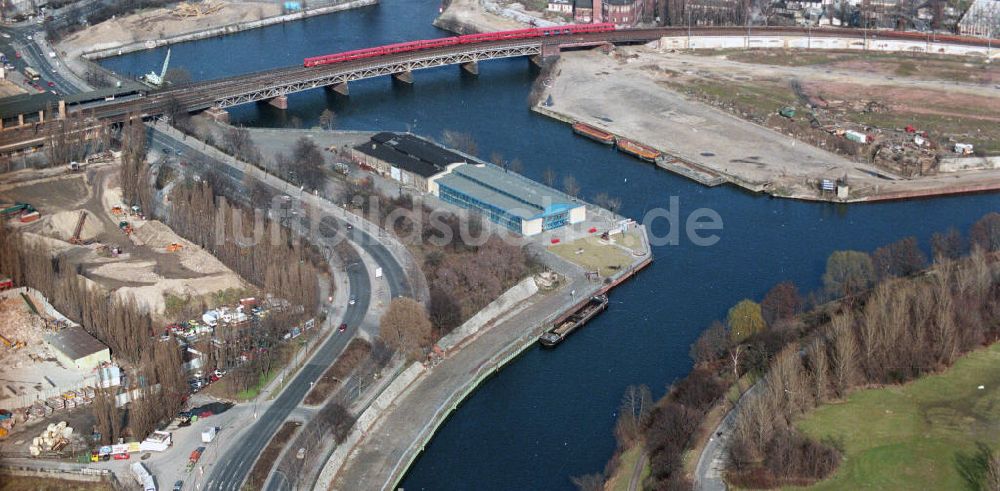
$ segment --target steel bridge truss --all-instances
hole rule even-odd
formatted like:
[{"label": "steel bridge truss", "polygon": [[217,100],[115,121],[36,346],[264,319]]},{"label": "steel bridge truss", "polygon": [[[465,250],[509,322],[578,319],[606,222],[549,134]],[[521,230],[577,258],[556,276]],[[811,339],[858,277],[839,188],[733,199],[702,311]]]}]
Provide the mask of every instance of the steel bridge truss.
[{"label": "steel bridge truss", "polygon": [[394,60],[330,72],[319,69],[316,76],[292,80],[279,80],[254,90],[235,93],[215,100],[215,105],[222,108],[258,101],[267,100],[297,92],[370,78],[409,72],[415,70],[449,65],[471,63],[485,60],[538,55],[542,54],[542,42],[533,42],[528,44],[492,47],[480,47],[461,52],[429,55],[401,60]]}]

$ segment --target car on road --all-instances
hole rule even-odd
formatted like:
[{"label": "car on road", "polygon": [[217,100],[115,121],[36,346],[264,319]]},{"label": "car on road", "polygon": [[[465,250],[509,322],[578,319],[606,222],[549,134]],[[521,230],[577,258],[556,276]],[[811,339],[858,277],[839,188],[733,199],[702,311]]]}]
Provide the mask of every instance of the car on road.
[{"label": "car on road", "polygon": [[338,330],[339,332],[343,332],[346,331],[347,327],[347,323],[343,323],[339,326]]},{"label": "car on road", "polygon": [[356,295],[351,295],[349,298],[349,305],[355,305],[357,301],[357,299]]},{"label": "car on road", "polygon": [[346,229],[349,230],[353,230],[353,225],[349,223],[346,223],[345,226]]},{"label": "car on road", "polygon": [[21,57],[21,53],[18,51],[16,51],[15,54],[15,58],[20,59]]},{"label": "car on road", "polygon": [[0,33],[0,36],[4,37],[2,38],[10,39],[11,37],[11,35],[7,33]]},{"label": "car on road", "polygon": [[27,34],[26,39],[30,41],[33,40],[33,36],[32,35],[28,35]]},{"label": "car on road", "polygon": [[48,82],[47,83],[48,87],[54,87],[56,86],[55,82],[51,81],[50,81]]},{"label": "car on road", "polygon": [[173,487],[173,491],[182,491],[183,489],[184,482],[183,480],[179,480],[174,483]]}]

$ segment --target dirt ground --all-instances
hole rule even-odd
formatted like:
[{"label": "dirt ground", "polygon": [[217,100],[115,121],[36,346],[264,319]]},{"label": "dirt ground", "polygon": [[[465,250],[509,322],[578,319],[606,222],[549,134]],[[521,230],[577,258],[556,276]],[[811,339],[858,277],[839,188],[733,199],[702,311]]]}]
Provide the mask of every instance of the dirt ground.
[{"label": "dirt ground", "polygon": [[87,482],[63,479],[35,477],[20,476],[4,473],[0,473],[0,488],[4,491],[110,491],[115,488],[109,483],[105,482]]},{"label": "dirt ground", "polygon": [[[19,201],[30,203],[41,211],[42,218],[34,223],[18,226],[22,231],[52,251],[81,266],[83,275],[123,297],[131,296],[160,316],[164,315],[167,296],[191,297],[195,302],[202,298],[211,305],[211,294],[230,289],[245,289],[249,286],[208,252],[181,238],[162,223],[133,216],[113,215],[111,208],[122,205],[120,190],[117,186],[117,167],[109,167],[93,173],[54,177],[0,189],[0,202]],[[87,216],[80,235],[84,245],[73,245],[68,242],[76,227],[82,210]],[[128,221],[135,229],[129,237],[119,229],[118,221]],[[109,248],[120,247],[121,254],[112,258]],[[180,251],[168,252],[167,246],[180,244]]]},{"label": "dirt ground", "polygon": [[946,80],[984,85],[992,85],[1000,82],[1000,66],[986,62],[980,59],[966,58],[948,58],[941,56],[899,53],[860,53],[856,51],[822,51],[804,52],[800,50],[720,50],[695,52],[707,56],[722,56],[729,60],[745,63],[786,66],[812,66],[858,73],[878,74],[895,77],[902,77],[929,80]]},{"label": "dirt ground", "polygon": [[253,21],[281,14],[281,8],[279,2],[265,3],[239,3],[222,0],[209,0],[222,8],[209,14],[196,17],[182,17],[176,14],[177,6],[145,10],[141,12],[107,21],[73,34],[59,44],[65,47],[77,47],[88,50],[127,44],[139,41],[154,40],[234,23]]},{"label": "dirt ground", "polygon": [[524,25],[509,19],[485,12],[480,5],[478,0],[452,0],[450,5],[434,22],[435,26],[455,32],[465,33],[486,32],[524,28]]},{"label": "dirt ground", "polygon": [[843,73],[823,67],[763,65],[728,60],[726,54],[712,56],[666,53],[643,47],[618,49],[610,56],[595,51],[563,53],[537,109],[563,119],[582,121],[643,143],[702,166],[742,186],[780,196],[821,200],[817,181],[847,176],[851,186],[851,199],[877,199],[884,196],[945,188],[955,190],[1000,185],[1000,172],[993,170],[956,173],[907,179],[866,163],[863,158],[850,158],[801,142],[768,125],[767,119],[739,111],[746,110],[770,116],[787,103],[804,107],[791,82],[799,82],[806,97],[814,95],[848,104],[868,97],[893,110],[874,113],[854,110],[852,123],[901,130],[908,120],[946,144],[949,138],[976,143],[989,152],[991,142],[1000,144],[1000,127],[995,120],[1000,111],[1000,89],[974,84],[940,80],[902,79],[879,73]]}]

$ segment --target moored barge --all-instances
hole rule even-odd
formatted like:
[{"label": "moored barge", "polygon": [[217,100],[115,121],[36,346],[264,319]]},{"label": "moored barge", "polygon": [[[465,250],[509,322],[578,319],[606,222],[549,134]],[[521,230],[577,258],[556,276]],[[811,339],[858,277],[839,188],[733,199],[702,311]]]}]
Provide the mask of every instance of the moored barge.
[{"label": "moored barge", "polygon": [[659,151],[624,138],[617,138],[617,148],[623,152],[648,162],[654,162],[662,154]]},{"label": "moored barge", "polygon": [[544,333],[539,339],[540,344],[544,347],[553,347],[561,342],[578,328],[587,322],[599,313],[607,308],[608,303],[608,299],[607,295],[598,295],[591,298],[581,309],[574,313],[558,324],[552,329]]},{"label": "moored barge", "polygon": [[577,134],[606,145],[612,145],[615,141],[615,135],[586,124],[578,122],[572,125],[573,131]]}]

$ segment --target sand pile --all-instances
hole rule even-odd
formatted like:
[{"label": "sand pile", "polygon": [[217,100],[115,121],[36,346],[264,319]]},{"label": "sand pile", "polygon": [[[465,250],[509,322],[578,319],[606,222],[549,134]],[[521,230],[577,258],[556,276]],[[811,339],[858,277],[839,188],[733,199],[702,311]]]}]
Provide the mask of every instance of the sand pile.
[{"label": "sand pile", "polygon": [[163,278],[154,271],[156,265],[156,261],[128,261],[124,262],[113,262],[101,265],[88,271],[92,275],[99,276],[119,281],[133,283],[141,283],[154,284]]},{"label": "sand pile", "polygon": [[[47,217],[43,217],[43,223],[39,232],[45,235],[67,241],[72,237],[80,217],[81,210],[71,210],[56,213]],[[104,227],[99,219],[89,212],[83,211],[87,216],[80,234],[80,238],[85,241],[93,240],[104,231]]]}]

